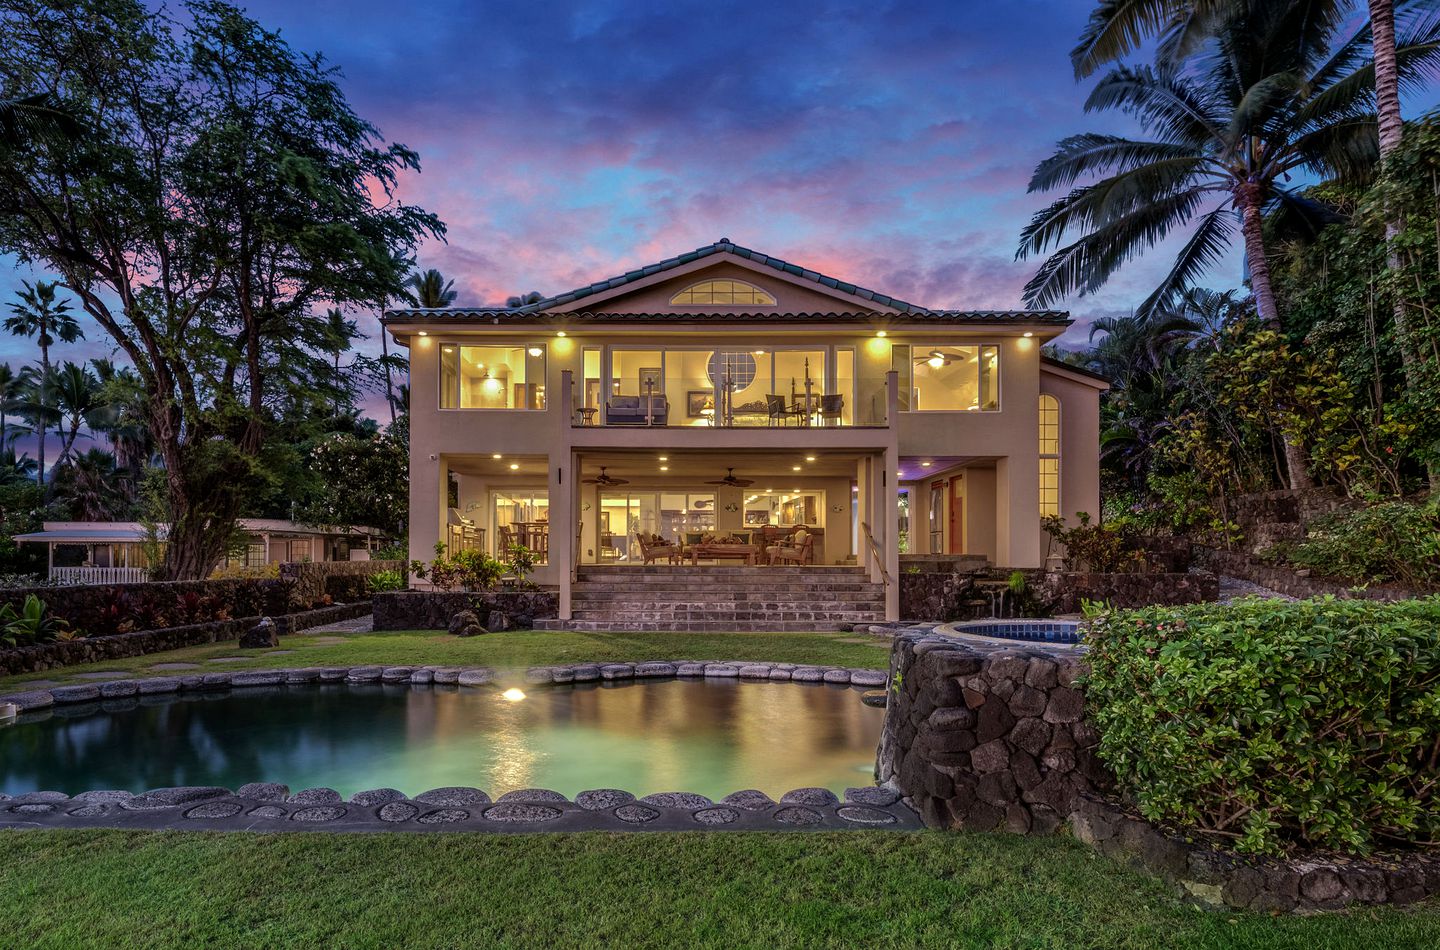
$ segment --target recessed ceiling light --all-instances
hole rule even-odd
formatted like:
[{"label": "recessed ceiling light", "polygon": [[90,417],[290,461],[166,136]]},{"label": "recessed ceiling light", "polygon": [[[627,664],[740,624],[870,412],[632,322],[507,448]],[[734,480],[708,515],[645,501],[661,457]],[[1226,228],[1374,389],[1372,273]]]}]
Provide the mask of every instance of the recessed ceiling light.
[{"label": "recessed ceiling light", "polygon": [[663,462],[668,462],[668,456],[663,455],[658,457],[658,461]]},{"label": "recessed ceiling light", "polygon": [[762,349],[758,349],[754,351],[754,355],[764,355],[765,351]]},{"label": "recessed ceiling light", "polygon": [[881,330],[876,333],[876,338],[885,338],[887,335],[887,331]]},{"label": "recessed ceiling light", "polygon": [[427,337],[428,333],[422,330],[418,331],[417,335],[421,337]]},{"label": "recessed ceiling light", "polygon": [[543,350],[540,346],[530,346],[527,351],[529,356],[534,357],[542,356]]},{"label": "recessed ceiling light", "polygon": [[1027,331],[1021,335],[1025,338],[1029,338],[1033,337],[1033,332]]},{"label": "recessed ceiling light", "polygon": [[812,462],[816,461],[816,456],[809,455],[805,457],[805,462]]},{"label": "recessed ceiling light", "polygon": [[557,332],[556,336],[559,338],[564,338],[567,336],[566,332],[562,330]]},{"label": "recessed ceiling light", "polygon": [[796,493],[798,493],[802,490],[799,488],[795,488],[791,490]]},{"label": "recessed ceiling light", "polygon": [[665,472],[669,470],[669,467],[666,465],[662,465],[658,468],[661,472]]},{"label": "recessed ceiling light", "polygon": [[520,466],[518,463],[510,463],[510,470],[518,470]]},{"label": "recessed ceiling light", "polygon": [[797,466],[792,466],[792,471],[796,471],[797,472],[802,470],[802,466],[796,465]]},{"label": "recessed ceiling light", "polygon": [[494,453],[492,456],[492,459],[498,460],[502,458],[502,454],[498,453]]},{"label": "recessed ceiling light", "polygon": [[925,468],[931,467],[933,463],[929,461],[925,461],[921,463],[922,467],[927,467]]},{"label": "recessed ceiling light", "polygon": [[449,354],[454,352],[454,348],[448,346],[443,348],[443,353]]}]

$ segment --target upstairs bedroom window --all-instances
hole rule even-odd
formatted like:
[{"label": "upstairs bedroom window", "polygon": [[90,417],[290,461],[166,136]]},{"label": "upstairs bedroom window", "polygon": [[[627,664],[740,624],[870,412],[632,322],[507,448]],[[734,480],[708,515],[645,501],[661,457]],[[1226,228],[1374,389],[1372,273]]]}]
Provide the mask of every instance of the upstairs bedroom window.
[{"label": "upstairs bedroom window", "polygon": [[736,280],[708,280],[688,286],[673,296],[670,301],[671,305],[771,306],[775,306],[777,302],[773,295],[751,284]]}]

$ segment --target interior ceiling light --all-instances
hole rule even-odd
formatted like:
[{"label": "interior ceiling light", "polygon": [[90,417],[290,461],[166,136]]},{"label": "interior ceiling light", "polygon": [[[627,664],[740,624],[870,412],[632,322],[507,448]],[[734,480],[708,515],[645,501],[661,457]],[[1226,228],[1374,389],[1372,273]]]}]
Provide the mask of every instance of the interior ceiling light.
[{"label": "interior ceiling light", "polygon": [[946,362],[942,356],[937,355],[930,357],[927,361],[928,365],[935,369],[943,368]]},{"label": "interior ceiling light", "polygon": [[492,459],[498,460],[503,457],[501,453],[495,453],[492,455]]},{"label": "interior ceiling light", "polygon": [[658,469],[662,472],[667,472],[670,468],[666,465],[661,465]]},{"label": "interior ceiling light", "polygon": [[454,348],[448,346],[443,348],[443,353],[450,354],[454,352]]},{"label": "interior ceiling light", "polygon": [[534,357],[542,356],[543,350],[540,346],[530,346],[527,351],[529,356]]},{"label": "interior ceiling light", "polygon": [[921,462],[922,467],[926,467],[927,468],[932,466],[932,462],[928,461]]},{"label": "interior ceiling light", "polygon": [[417,332],[417,335],[421,337],[427,337],[428,335],[427,331],[422,330]]},{"label": "interior ceiling light", "polygon": [[797,472],[802,470],[802,467],[798,465],[794,466],[792,466],[792,471],[796,471]]},{"label": "interior ceiling light", "polygon": [[1027,331],[1021,335],[1025,338],[1029,338],[1033,337],[1033,332]]},{"label": "interior ceiling light", "polygon": [[887,336],[887,331],[881,330],[876,333],[876,337],[882,339]]},{"label": "interior ceiling light", "polygon": [[668,456],[663,455],[658,457],[658,461],[663,462],[668,462]]},{"label": "interior ceiling light", "polygon": [[805,462],[812,462],[816,461],[816,456],[810,455],[805,457]]},{"label": "interior ceiling light", "polygon": [[556,336],[559,338],[564,338],[567,336],[566,332],[562,330],[557,332]]},{"label": "interior ceiling light", "polygon": [[518,463],[511,463],[510,468],[512,470],[518,470],[520,466]]}]

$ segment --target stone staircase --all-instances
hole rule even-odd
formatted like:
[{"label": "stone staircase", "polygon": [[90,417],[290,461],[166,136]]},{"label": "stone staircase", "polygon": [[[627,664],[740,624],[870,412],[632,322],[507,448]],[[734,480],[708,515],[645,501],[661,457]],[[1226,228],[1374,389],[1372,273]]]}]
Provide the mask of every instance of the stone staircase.
[{"label": "stone staircase", "polygon": [[849,629],[853,624],[884,622],[884,585],[871,582],[860,567],[657,566],[582,566],[572,590],[572,619],[536,621],[537,629],[591,631],[804,631]]}]

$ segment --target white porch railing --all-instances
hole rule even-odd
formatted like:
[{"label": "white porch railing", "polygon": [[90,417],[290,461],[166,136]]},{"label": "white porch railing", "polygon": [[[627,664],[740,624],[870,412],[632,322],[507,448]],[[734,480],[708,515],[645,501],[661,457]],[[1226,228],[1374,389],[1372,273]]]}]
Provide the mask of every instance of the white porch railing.
[{"label": "white porch railing", "polygon": [[63,585],[137,583],[149,581],[149,573],[145,568],[129,567],[52,567],[50,573],[51,580]]}]

